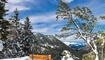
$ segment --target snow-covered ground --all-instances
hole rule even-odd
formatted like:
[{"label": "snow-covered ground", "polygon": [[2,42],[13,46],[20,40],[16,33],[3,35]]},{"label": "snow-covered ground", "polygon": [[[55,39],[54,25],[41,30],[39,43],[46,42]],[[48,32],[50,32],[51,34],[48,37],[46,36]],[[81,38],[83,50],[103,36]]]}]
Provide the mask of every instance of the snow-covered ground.
[{"label": "snow-covered ground", "polygon": [[65,57],[64,55],[63,58],[60,60],[74,60],[71,56],[70,52],[66,50],[62,51],[65,53]]},{"label": "snow-covered ground", "polygon": [[2,51],[3,47],[3,43],[0,39],[0,51]]},{"label": "snow-covered ground", "polygon": [[0,59],[1,60],[31,60],[29,56],[25,56],[25,57],[18,58],[14,58],[6,59]]}]

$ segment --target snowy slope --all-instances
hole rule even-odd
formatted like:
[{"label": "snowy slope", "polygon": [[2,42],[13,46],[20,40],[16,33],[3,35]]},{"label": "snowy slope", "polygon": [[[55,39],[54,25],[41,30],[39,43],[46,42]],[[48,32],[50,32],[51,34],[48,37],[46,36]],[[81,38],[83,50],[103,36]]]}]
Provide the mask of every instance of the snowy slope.
[{"label": "snowy slope", "polygon": [[14,58],[6,59],[0,59],[1,60],[31,60],[29,56],[25,56],[25,57],[18,58]]}]

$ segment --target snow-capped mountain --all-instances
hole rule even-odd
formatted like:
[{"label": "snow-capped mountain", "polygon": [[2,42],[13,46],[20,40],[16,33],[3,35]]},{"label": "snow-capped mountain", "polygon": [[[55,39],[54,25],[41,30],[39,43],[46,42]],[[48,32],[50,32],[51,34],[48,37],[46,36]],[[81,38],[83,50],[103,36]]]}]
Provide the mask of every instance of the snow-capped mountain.
[{"label": "snow-capped mountain", "polygon": [[65,44],[69,46],[70,45],[81,45],[81,43],[71,42],[64,42]]},{"label": "snow-capped mountain", "polygon": [[72,51],[72,49],[59,40],[52,35],[45,35],[40,33],[36,33],[38,34],[35,34],[35,40],[39,41],[37,42],[37,46],[41,46],[36,48],[38,49],[38,52],[36,53],[41,54],[48,54],[52,56],[53,60],[61,60],[61,55],[62,57],[61,53],[65,50]]},{"label": "snow-capped mountain", "polygon": [[72,48],[80,48],[84,47],[84,44],[75,42],[64,42],[66,45]]}]

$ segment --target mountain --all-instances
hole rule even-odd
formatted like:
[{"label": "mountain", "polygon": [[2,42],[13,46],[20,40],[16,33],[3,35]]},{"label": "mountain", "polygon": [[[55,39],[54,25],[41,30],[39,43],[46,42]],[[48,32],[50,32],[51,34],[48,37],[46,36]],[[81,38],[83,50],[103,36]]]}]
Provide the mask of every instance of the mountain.
[{"label": "mountain", "polygon": [[[37,54],[51,55],[53,60],[61,60],[62,55],[60,54],[65,50],[72,51],[73,53],[73,51],[70,47],[66,45],[62,42],[56,38],[52,35],[45,35],[40,33],[36,33],[38,34],[35,34],[35,40],[39,41],[37,43]],[[38,46],[39,46],[39,47],[38,48]]]},{"label": "mountain", "polygon": [[72,48],[76,49],[81,48],[85,46],[85,44],[78,42],[80,43],[74,42],[64,42],[66,45]]}]

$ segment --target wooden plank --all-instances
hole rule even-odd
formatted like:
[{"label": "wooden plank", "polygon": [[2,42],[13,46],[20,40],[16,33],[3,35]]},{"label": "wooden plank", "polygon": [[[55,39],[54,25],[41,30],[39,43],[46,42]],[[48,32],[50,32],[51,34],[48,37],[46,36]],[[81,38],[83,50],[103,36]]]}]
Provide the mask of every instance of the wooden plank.
[{"label": "wooden plank", "polygon": [[34,56],[32,57],[47,57],[47,55],[29,55],[30,57]]},{"label": "wooden plank", "polygon": [[51,55],[30,55],[28,56],[32,59],[33,56],[33,59],[37,59],[44,60],[51,60]]}]

